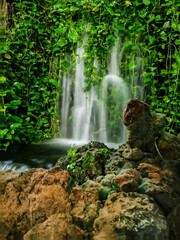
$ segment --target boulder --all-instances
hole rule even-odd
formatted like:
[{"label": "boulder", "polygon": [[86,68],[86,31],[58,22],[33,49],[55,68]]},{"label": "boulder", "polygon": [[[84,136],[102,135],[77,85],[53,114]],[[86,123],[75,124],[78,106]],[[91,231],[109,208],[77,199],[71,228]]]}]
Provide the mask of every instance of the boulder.
[{"label": "boulder", "polygon": [[139,239],[147,240],[152,239],[163,240],[168,239],[168,232],[167,223],[165,218],[163,214],[156,204],[147,196],[143,194],[133,193],[112,193],[108,198],[103,208],[99,211],[99,216],[94,222],[94,240],[117,240],[122,239],[141,240]]},{"label": "boulder", "polygon": [[116,176],[114,179],[115,184],[118,185],[121,190],[125,192],[132,192],[137,191],[138,186],[142,178],[140,174],[137,170],[133,169],[130,169],[128,170],[124,173],[121,175]]},{"label": "boulder", "polygon": [[149,151],[158,154],[162,160],[169,159],[175,160],[180,158],[180,138],[176,136],[169,133],[165,132],[166,118],[164,114],[151,114],[149,105],[144,102],[140,101],[140,100],[136,98],[134,99],[130,99],[127,103],[127,105],[123,113],[123,117],[124,123],[127,127],[127,144],[132,148],[139,148],[144,151]]},{"label": "boulder", "polygon": [[93,223],[94,221],[97,217],[99,212],[98,212],[101,207],[101,202],[99,199],[99,193],[97,189],[97,185],[95,188],[94,183],[95,182],[90,181],[90,185],[93,187],[88,187],[88,183],[87,182],[86,189],[84,189],[80,187],[74,187],[72,190],[70,197],[72,205],[71,215],[72,215],[75,224],[85,230],[89,232],[93,230]]},{"label": "boulder", "polygon": [[[12,179],[8,178],[4,186],[4,190],[0,194],[1,205],[0,206],[0,239],[8,239],[10,235],[14,239],[22,239],[22,236],[30,229],[37,224],[46,221],[51,215],[59,213],[65,213],[69,212],[71,208],[71,204],[68,195],[67,190],[69,175],[69,173],[58,168],[54,168],[48,171],[44,169],[32,169],[27,171],[20,174],[12,173]],[[5,171],[6,172],[0,172],[0,176],[10,173]]]},{"label": "boulder", "polygon": [[72,219],[71,215],[63,213],[52,215],[51,215],[47,220],[42,223],[40,223],[36,225],[27,232],[24,236],[23,240],[40,240],[45,239],[50,240],[48,239],[59,240],[68,240],[66,239],[73,240],[81,240],[85,239],[86,235],[84,231],[80,229],[72,223]]}]

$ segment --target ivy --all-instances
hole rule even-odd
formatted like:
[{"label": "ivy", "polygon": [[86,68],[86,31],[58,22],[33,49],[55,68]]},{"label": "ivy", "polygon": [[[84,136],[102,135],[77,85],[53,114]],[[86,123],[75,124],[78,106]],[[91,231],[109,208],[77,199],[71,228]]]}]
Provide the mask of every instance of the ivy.
[{"label": "ivy", "polygon": [[[15,143],[32,143],[52,137],[56,132],[60,132],[58,119],[59,111],[57,97],[61,87],[61,81],[62,75],[67,73],[72,68],[77,56],[75,50],[79,44],[83,44],[82,39],[86,36],[84,47],[85,70],[84,74],[86,86],[84,90],[88,91],[92,85],[101,86],[102,79],[107,73],[107,60],[115,41],[119,38],[119,50],[121,54],[120,66],[121,70],[121,77],[128,82],[134,82],[137,77],[143,79],[146,87],[146,99],[150,104],[153,112],[162,112],[167,114],[167,131],[177,134],[180,128],[180,117],[177,110],[180,106],[180,83],[179,79],[180,63],[180,56],[179,51],[180,45],[179,34],[180,30],[179,17],[179,10],[180,3],[176,0],[151,0],[136,1],[89,0],[67,0],[57,1],[48,0],[20,1],[16,0],[10,5],[15,15],[9,21],[9,31],[2,30],[3,48],[0,48],[0,55],[2,70],[0,78],[0,148],[5,149]],[[138,76],[138,59],[141,59],[144,69],[142,76]],[[115,113],[117,109],[111,109],[111,114]],[[98,67],[93,64],[96,60]],[[66,58],[67,53],[71,58]],[[108,124],[113,125],[113,121]]]}]

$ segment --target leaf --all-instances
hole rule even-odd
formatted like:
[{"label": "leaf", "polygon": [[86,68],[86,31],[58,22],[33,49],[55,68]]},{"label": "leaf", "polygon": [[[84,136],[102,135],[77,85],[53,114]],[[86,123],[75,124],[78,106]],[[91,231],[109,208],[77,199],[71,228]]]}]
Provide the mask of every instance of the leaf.
[{"label": "leaf", "polygon": [[0,79],[0,83],[2,83],[6,82],[6,77],[5,76],[1,76]]},{"label": "leaf", "polygon": [[2,97],[6,97],[4,96],[8,95],[4,92],[0,92],[0,96]]},{"label": "leaf", "polygon": [[163,28],[168,28],[170,25],[170,21],[168,21],[164,23]]},{"label": "leaf", "polygon": [[100,10],[96,7],[95,7],[91,10],[95,12],[96,12]]},{"label": "leaf", "polygon": [[25,85],[24,83],[16,82],[15,81],[14,86],[18,88],[16,89],[20,89],[26,86]]},{"label": "leaf", "polygon": [[68,33],[68,35],[69,41],[75,43],[79,41],[79,37],[77,31],[73,28],[71,27]]},{"label": "leaf", "polygon": [[9,141],[5,143],[3,143],[3,147],[4,146],[7,148],[9,146],[10,142]]},{"label": "leaf", "polygon": [[6,107],[12,109],[17,109],[19,107],[14,105],[8,104],[6,104]]},{"label": "leaf", "polygon": [[23,125],[20,123],[13,123],[10,127],[11,129],[15,129]]},{"label": "leaf", "polygon": [[4,55],[5,58],[10,60],[11,59],[11,55],[6,53]]},{"label": "leaf", "polygon": [[58,46],[62,47],[66,45],[67,44],[67,40],[64,38],[62,38],[58,40],[56,44]]},{"label": "leaf", "polygon": [[53,85],[57,87],[58,85],[58,81],[54,79],[50,79],[49,82],[53,84]]},{"label": "leaf", "polygon": [[131,6],[133,4],[128,0],[125,1],[125,2],[127,6]]},{"label": "leaf", "polygon": [[12,100],[10,103],[13,105],[20,105],[21,104],[21,100]]},{"label": "leaf", "polygon": [[3,138],[6,134],[8,131],[8,129],[2,129],[4,130],[0,130],[0,138]]},{"label": "leaf", "polygon": [[161,18],[160,14],[159,16],[158,14],[155,18],[156,21],[159,21]]},{"label": "leaf", "polygon": [[79,10],[79,8],[74,6],[71,6],[70,9],[70,11],[75,11]]},{"label": "leaf", "polygon": [[6,137],[6,139],[10,140],[11,138],[12,140],[12,135],[11,134],[7,134]]},{"label": "leaf", "polygon": [[150,4],[150,0],[143,0],[143,2],[145,5],[149,5]]},{"label": "leaf", "polygon": [[23,119],[17,116],[10,116],[9,119],[10,121],[14,122],[18,123],[16,122],[22,123],[23,121]]},{"label": "leaf", "polygon": [[113,9],[114,8],[108,8],[108,12],[113,16],[115,13]]},{"label": "leaf", "polygon": [[154,14],[150,14],[149,16],[149,20],[146,22],[148,23],[152,22],[154,20],[155,16]]},{"label": "leaf", "polygon": [[175,41],[175,45],[180,45],[180,39],[176,39]]},{"label": "leaf", "polygon": [[139,12],[139,16],[142,18],[145,18],[147,14],[147,10],[145,8],[143,9]]}]

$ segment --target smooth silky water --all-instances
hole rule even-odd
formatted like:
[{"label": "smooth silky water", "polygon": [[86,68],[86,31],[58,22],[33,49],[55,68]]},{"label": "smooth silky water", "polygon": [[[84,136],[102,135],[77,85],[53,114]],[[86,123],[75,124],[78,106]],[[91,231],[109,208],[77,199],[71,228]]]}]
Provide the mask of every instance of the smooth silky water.
[{"label": "smooth silky water", "polygon": [[[82,46],[78,46],[76,53],[77,57],[75,66],[73,66],[74,72],[71,68],[68,73],[62,77],[62,90],[61,105],[60,109],[61,113],[61,138],[58,138],[38,144],[14,147],[9,152],[0,152],[0,170],[6,170],[10,169],[18,171],[23,171],[35,167],[42,167],[46,169],[52,168],[60,157],[66,155],[68,149],[79,147],[91,141],[99,141],[104,143],[109,147],[117,148],[126,141],[126,129],[123,123],[123,111],[128,100],[133,97],[137,97],[143,101],[144,89],[140,76],[143,72],[143,64],[141,58],[134,55],[132,60],[136,62],[136,65],[130,73],[129,79],[133,79],[129,83],[125,82],[121,76],[121,62],[125,53],[125,47],[120,47],[120,39],[117,39],[111,50],[111,53],[107,61],[108,71],[102,82],[102,86],[99,92],[96,86],[92,86],[89,92],[84,92],[85,85],[84,68],[84,49],[85,39]],[[109,103],[115,107],[111,113],[107,107]],[[98,72],[99,67],[96,59],[94,62],[94,66]],[[138,76],[133,74],[138,71]],[[67,56],[67,60],[70,60],[70,56]],[[114,110],[117,115],[112,114]]]}]

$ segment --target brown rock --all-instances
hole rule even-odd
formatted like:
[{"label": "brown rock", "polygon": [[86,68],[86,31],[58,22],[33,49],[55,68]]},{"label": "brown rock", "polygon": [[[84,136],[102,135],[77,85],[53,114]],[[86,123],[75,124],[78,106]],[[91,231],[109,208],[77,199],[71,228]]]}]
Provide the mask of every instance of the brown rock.
[{"label": "brown rock", "polygon": [[128,170],[123,174],[119,176],[117,176],[114,178],[114,182],[119,186],[122,191],[129,192],[137,191],[137,186],[138,188],[139,183],[142,178],[140,174],[137,170],[133,169],[130,169]]},{"label": "brown rock", "polygon": [[98,212],[101,207],[101,203],[99,200],[99,194],[96,188],[90,188],[90,187],[85,190],[79,187],[74,187],[72,190],[70,198],[72,203],[72,208],[71,215],[73,216],[74,222],[77,225],[82,227],[83,229],[92,230],[93,223],[95,219],[98,215]]},{"label": "brown rock", "polygon": [[[155,178],[143,178],[139,186],[138,187],[138,191],[141,193],[146,194],[152,197],[156,201],[163,211],[165,215],[168,215],[173,208],[180,202],[180,199],[175,190],[167,184],[167,182],[162,181],[162,179],[159,181],[158,177],[160,177],[162,176],[158,175],[159,176]],[[155,175],[159,173],[151,173]]]},{"label": "brown rock", "polygon": [[[48,171],[43,169],[32,169],[17,175],[15,178],[9,179],[4,187],[4,191],[0,193],[0,199],[1,203],[0,208],[0,228],[3,229],[0,234],[1,239],[5,238],[11,234],[15,239],[16,235],[19,236],[18,240],[31,228],[35,225],[44,221],[53,214],[70,212],[71,206],[68,195],[66,191],[68,185],[69,173],[58,168],[53,169]],[[0,172],[0,175],[4,174],[4,172]]]},{"label": "brown rock", "polygon": [[8,170],[0,172],[0,194],[3,194],[4,191],[8,182],[15,178],[19,176],[20,174],[19,172],[15,172],[11,170]]},{"label": "brown rock", "polygon": [[172,182],[173,178],[173,173],[170,171],[168,170],[162,171],[161,172],[159,168],[147,163],[141,163],[138,167],[138,168],[141,172],[143,176],[154,179],[157,182],[166,183],[164,182],[168,183]]},{"label": "brown rock", "polygon": [[68,240],[66,239],[73,240],[80,240],[85,239],[86,235],[84,231],[80,229],[72,223],[72,218],[69,214],[61,213],[60,214],[56,214],[49,217],[45,222],[35,225],[30,231],[26,233],[23,239],[26,240],[32,240],[30,239],[36,240],[40,240],[45,239],[50,240],[48,239],[59,240]]},{"label": "brown rock", "polygon": [[156,173],[160,171],[160,169],[150,164],[146,163],[141,163],[138,167],[138,169],[147,173]]},{"label": "brown rock", "polygon": [[136,99],[131,99],[127,102],[127,106],[124,111],[123,114],[124,123],[127,127],[128,126],[136,121],[141,118],[142,115],[144,111],[148,111],[146,112],[151,116],[150,110],[148,105],[145,103],[140,101],[139,99],[135,98]]},{"label": "brown rock", "polygon": [[136,240],[143,239],[147,239],[147,233],[148,235],[148,239],[154,239],[163,240],[168,239],[167,226],[165,218],[157,207],[146,195],[135,193],[112,193],[108,198],[105,204],[104,208],[101,209],[99,213],[99,217],[95,220],[94,225],[94,240],[101,240],[132,239]]},{"label": "brown rock", "polygon": [[135,148],[137,147],[143,150],[143,151],[149,149],[153,148],[154,150],[154,146],[152,143],[154,139],[154,130],[153,119],[150,110],[149,105],[137,99],[132,99],[127,102],[127,106],[124,111],[123,113],[124,119],[124,123],[127,127],[127,144],[129,144],[131,148]]}]

